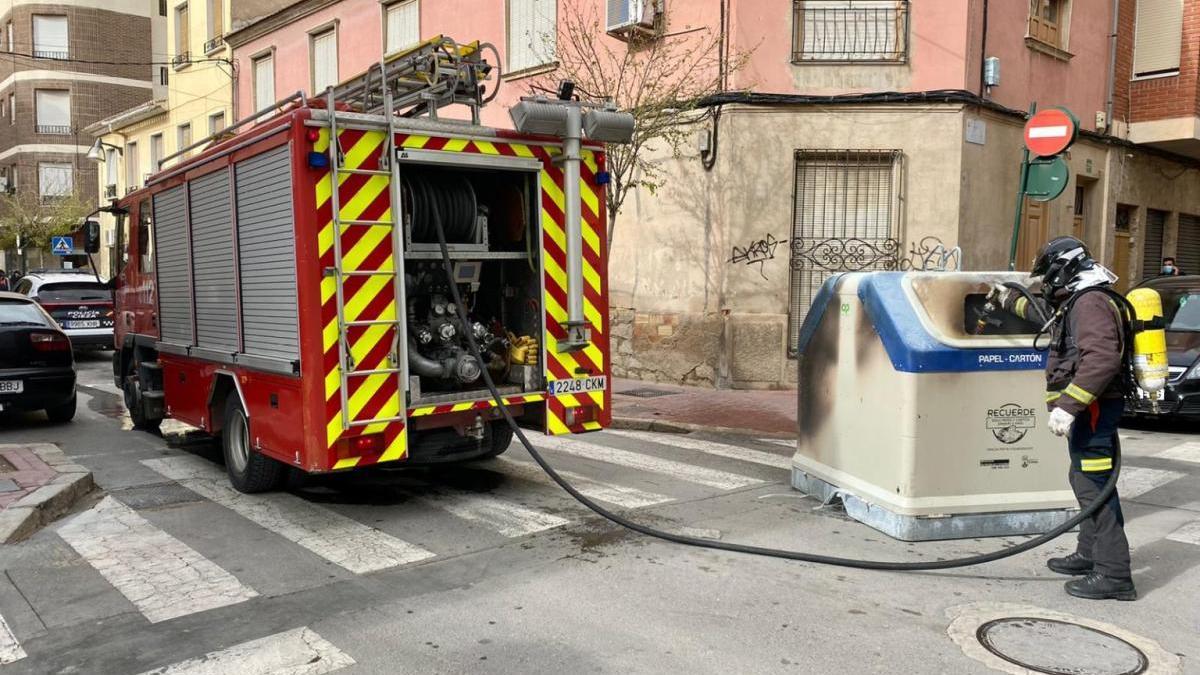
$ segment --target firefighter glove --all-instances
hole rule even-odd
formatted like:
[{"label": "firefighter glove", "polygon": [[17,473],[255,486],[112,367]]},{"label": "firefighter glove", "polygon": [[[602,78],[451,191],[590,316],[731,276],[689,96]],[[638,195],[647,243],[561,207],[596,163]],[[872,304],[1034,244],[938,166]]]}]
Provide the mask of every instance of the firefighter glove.
[{"label": "firefighter glove", "polygon": [[1051,411],[1048,421],[1048,426],[1051,432],[1058,436],[1066,436],[1070,431],[1074,420],[1074,416],[1061,408],[1056,407]]},{"label": "firefighter glove", "polygon": [[1000,307],[1010,307],[1015,299],[1013,296],[1017,291],[1000,283],[993,283],[991,292],[988,294]]}]

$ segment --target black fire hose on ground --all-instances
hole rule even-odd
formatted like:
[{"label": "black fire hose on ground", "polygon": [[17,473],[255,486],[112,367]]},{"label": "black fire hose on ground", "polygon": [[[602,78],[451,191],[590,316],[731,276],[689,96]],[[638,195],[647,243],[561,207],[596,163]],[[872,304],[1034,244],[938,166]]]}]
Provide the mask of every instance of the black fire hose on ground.
[{"label": "black fire hose on ground", "polygon": [[[1016,555],[1043,545],[1072,529],[1104,507],[1115,491],[1120,468],[1119,442],[1114,449],[1114,464],[1112,473],[1097,499],[1080,513],[1046,533],[1005,549],[965,558],[924,562],[882,561],[862,560],[726,542],[671,533],[640,524],[605,508],[581,493],[558,473],[529,441],[507,408],[487,369],[483,369],[482,376],[487,388],[511,429],[535,461],[553,481],[579,502],[600,516],[618,525],[648,536],[683,545],[813,563],[860,569],[897,571],[925,571],[951,569],[987,563]],[[441,251],[443,265],[457,312],[464,325],[470,325],[459,291],[453,280],[453,270],[436,200],[430,200],[430,210]],[[465,333],[471,353],[482,362],[480,350],[471,330]]]}]

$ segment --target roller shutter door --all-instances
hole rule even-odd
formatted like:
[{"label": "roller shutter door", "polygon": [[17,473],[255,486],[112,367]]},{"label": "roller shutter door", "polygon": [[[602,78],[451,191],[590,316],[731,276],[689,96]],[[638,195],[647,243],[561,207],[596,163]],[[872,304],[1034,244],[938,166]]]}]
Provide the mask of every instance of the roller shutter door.
[{"label": "roller shutter door", "polygon": [[197,347],[225,353],[231,355],[238,350],[235,286],[235,265],[229,189],[229,171],[223,170],[193,180],[190,184],[190,210],[193,246],[193,274],[195,286],[195,306]]},{"label": "roller shutter door", "polygon": [[289,148],[284,146],[236,164],[236,189],[238,209],[238,254],[240,266],[244,351],[248,355],[294,361],[299,359],[295,253]]},{"label": "roller shutter door", "polygon": [[1149,278],[1157,275],[1160,269],[1162,259],[1164,227],[1167,213],[1163,211],[1148,209],[1146,217],[1144,232],[1142,238],[1144,242],[1142,273],[1142,278]]},{"label": "roller shutter door", "polygon": [[159,305],[159,322],[162,341],[183,346],[191,346],[193,338],[191,284],[185,186],[180,186],[162,192],[154,196],[154,211],[156,240],[157,286]]},{"label": "roller shutter door", "polygon": [[1181,270],[1188,274],[1200,274],[1200,216],[1185,214],[1180,214],[1176,251],[1176,261]]}]

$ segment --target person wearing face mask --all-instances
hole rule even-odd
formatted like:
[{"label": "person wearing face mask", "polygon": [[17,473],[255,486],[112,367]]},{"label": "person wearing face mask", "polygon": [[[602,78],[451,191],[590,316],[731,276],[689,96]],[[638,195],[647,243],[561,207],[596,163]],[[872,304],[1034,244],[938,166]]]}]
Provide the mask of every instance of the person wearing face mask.
[{"label": "person wearing face mask", "polygon": [[1174,257],[1164,257],[1162,263],[1159,276],[1180,276],[1184,273],[1177,267]]}]

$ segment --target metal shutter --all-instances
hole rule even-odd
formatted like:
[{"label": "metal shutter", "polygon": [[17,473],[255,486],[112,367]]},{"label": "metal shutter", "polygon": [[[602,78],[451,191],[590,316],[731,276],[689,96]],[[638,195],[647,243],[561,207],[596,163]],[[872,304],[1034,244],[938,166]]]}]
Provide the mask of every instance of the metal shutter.
[{"label": "metal shutter", "polygon": [[1142,277],[1146,278],[1156,276],[1160,270],[1163,254],[1163,238],[1165,226],[1166,212],[1148,208],[1143,236],[1144,245],[1142,269]]},{"label": "metal shutter", "polygon": [[1184,214],[1180,213],[1176,251],[1176,262],[1182,272],[1186,274],[1200,274],[1200,216]]},{"label": "metal shutter", "polygon": [[223,170],[190,181],[190,216],[192,240],[197,347],[226,353],[231,356],[238,348],[236,316],[235,272],[228,171]]},{"label": "metal shutter", "polygon": [[1133,73],[1135,77],[1175,71],[1179,70],[1182,41],[1183,13],[1183,0],[1137,0]]},{"label": "metal shutter", "polygon": [[160,326],[162,341],[190,347],[193,338],[192,321],[192,302],[185,187],[179,186],[154,195],[154,215],[156,232],[157,286],[159,305],[158,321]]},{"label": "metal shutter", "polygon": [[238,210],[238,241],[240,265],[244,352],[249,355],[294,361],[299,359],[299,341],[290,163],[289,147],[284,146],[239,163],[236,167],[236,190]]}]

